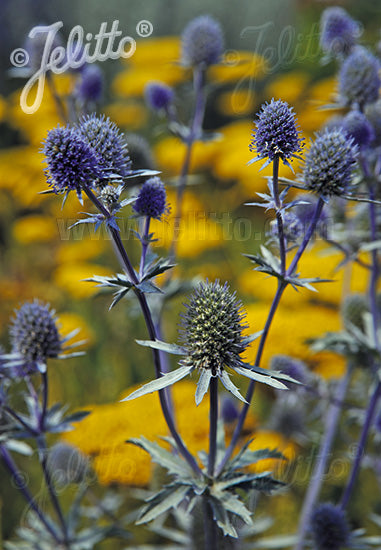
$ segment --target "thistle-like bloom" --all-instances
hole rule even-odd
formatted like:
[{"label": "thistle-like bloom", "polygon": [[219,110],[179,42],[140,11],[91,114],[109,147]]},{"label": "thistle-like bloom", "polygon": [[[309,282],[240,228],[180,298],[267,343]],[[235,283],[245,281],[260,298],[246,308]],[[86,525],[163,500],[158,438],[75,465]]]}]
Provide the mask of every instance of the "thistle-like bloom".
[{"label": "thistle-like bloom", "polygon": [[381,99],[371,104],[366,105],[365,110],[365,114],[367,118],[371,124],[374,131],[375,137],[374,141],[372,145],[377,146],[381,145]]},{"label": "thistle-like bloom", "polygon": [[59,442],[52,446],[49,452],[47,460],[47,466],[54,481],[61,485],[67,485],[73,483],[79,483],[84,480],[89,470],[89,462],[87,457],[81,453],[79,449],[65,442]]},{"label": "thistle-like bloom", "polygon": [[47,304],[35,300],[32,302],[25,302],[15,313],[15,317],[12,319],[9,331],[12,349],[12,353],[2,355],[2,359],[5,361],[4,367],[9,368],[12,375],[21,377],[38,371],[42,372],[46,372],[46,363],[49,358],[65,358],[69,355],[62,355],[65,350],[70,348],[64,345],[77,331],[74,331],[66,337],[61,337],[58,328],[58,320],[53,309]]},{"label": "thistle-like bloom", "polygon": [[166,193],[165,186],[159,177],[153,177],[146,180],[140,190],[138,196],[133,208],[136,213],[142,216],[146,216],[155,219],[160,220],[164,214],[168,209],[166,198]]},{"label": "thistle-like bloom", "polygon": [[95,64],[88,64],[83,67],[80,78],[75,90],[75,96],[82,102],[97,102],[101,99],[104,85],[103,78],[103,73],[100,67]]},{"label": "thistle-like bloom", "polygon": [[346,105],[357,104],[361,107],[378,99],[381,82],[379,73],[380,69],[380,64],[378,60],[370,51],[363,47],[357,46],[353,51],[346,59],[342,65],[339,74],[339,82],[338,89],[339,95]]},{"label": "thistle-like bloom", "polygon": [[318,550],[339,550],[345,548],[348,543],[350,535],[350,531],[345,514],[341,509],[329,503],[325,503],[319,505],[314,511],[311,518],[311,527],[314,542]]},{"label": "thistle-like bloom", "polygon": [[289,162],[293,157],[300,158],[296,153],[300,152],[303,146],[303,141],[300,137],[295,119],[295,115],[286,102],[272,99],[270,103],[263,104],[261,111],[257,114],[258,118],[256,123],[257,129],[252,134],[252,140],[249,145],[250,151],[256,150],[257,156],[250,163],[263,159],[268,159],[264,166],[266,166],[277,157],[281,159],[285,165],[290,166]]},{"label": "thistle-like bloom", "polygon": [[68,126],[62,127],[59,126],[49,131],[42,150],[48,167],[45,171],[48,183],[53,189],[55,193],[67,193],[74,189],[80,199],[83,185],[91,187],[95,181],[103,177],[103,171],[97,154],[93,149],[74,128]]},{"label": "thistle-like bloom", "polygon": [[365,147],[369,146],[371,142],[375,139],[375,133],[373,127],[364,114],[358,111],[352,111],[344,117],[342,123],[342,127],[344,131],[348,136],[353,138],[354,143],[360,147]]},{"label": "thistle-like bloom", "polygon": [[351,183],[353,171],[356,162],[357,150],[352,138],[348,138],[342,130],[327,130],[319,134],[311,145],[305,159],[304,178],[304,183],[307,188],[324,197],[328,197],[334,195],[342,195]]},{"label": "thistle-like bloom", "polygon": [[124,400],[129,400],[166,387],[180,380],[195,370],[200,373],[195,396],[196,404],[200,403],[207,392],[212,377],[218,377],[226,389],[238,398],[245,402],[245,400],[231,380],[226,370],[228,368],[253,380],[259,381],[280,389],[287,389],[286,385],[279,380],[293,381],[290,377],[282,373],[277,373],[244,363],[240,356],[250,342],[254,340],[258,335],[246,337],[242,334],[247,327],[244,321],[245,315],[242,309],[242,304],[236,297],[235,293],[231,293],[227,284],[221,285],[218,280],[213,283],[200,284],[194,291],[186,305],[186,313],[182,316],[181,331],[182,346],[175,345],[157,341],[139,341],[140,344],[184,357],[180,362],[180,367],[149,383],[134,392]]},{"label": "thistle-like bloom", "polygon": [[152,110],[166,110],[172,103],[174,99],[174,93],[173,89],[169,86],[163,83],[159,82],[151,82],[146,85],[145,90],[145,98],[148,105]]},{"label": "thistle-like bloom", "polygon": [[186,66],[193,66],[202,65],[207,66],[218,63],[220,61],[224,48],[224,41],[222,29],[219,23],[213,17],[206,15],[202,15],[192,20],[185,28],[182,34],[182,63]]},{"label": "thistle-like bloom", "polygon": [[320,29],[320,43],[324,52],[335,55],[347,55],[356,43],[361,33],[359,23],[351,18],[345,9],[336,6],[325,9],[321,18]]},{"label": "thistle-like bloom", "polygon": [[123,177],[128,176],[131,172],[131,162],[128,155],[127,144],[123,136],[120,132],[118,128],[108,117],[92,114],[81,119],[77,126],[78,132],[82,137],[95,152],[99,160],[100,165],[106,174]]}]

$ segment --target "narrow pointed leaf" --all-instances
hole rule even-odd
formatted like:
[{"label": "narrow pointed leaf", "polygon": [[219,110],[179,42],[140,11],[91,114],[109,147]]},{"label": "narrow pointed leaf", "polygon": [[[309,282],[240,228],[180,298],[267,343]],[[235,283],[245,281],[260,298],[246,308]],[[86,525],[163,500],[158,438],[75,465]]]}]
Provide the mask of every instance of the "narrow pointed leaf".
[{"label": "narrow pointed leaf", "polygon": [[195,401],[197,406],[200,404],[208,390],[210,382],[212,375],[210,371],[206,369],[202,369],[201,372],[197,385],[197,387],[195,397]]},{"label": "narrow pointed leaf", "polygon": [[156,379],[146,384],[125,398],[121,400],[121,402],[128,401],[142,396],[165,388],[180,380],[186,376],[192,371],[194,367],[190,366],[183,366]]},{"label": "narrow pointed leaf", "polygon": [[237,372],[237,373],[259,382],[264,383],[275,388],[280,389],[288,389],[287,386],[278,380],[271,377],[271,376],[259,374],[253,371],[246,368],[236,366],[232,368]]},{"label": "narrow pointed leaf", "polygon": [[223,370],[219,377],[221,381],[225,388],[241,401],[245,403],[248,403],[245,399],[241,394],[238,389],[231,380],[229,376],[225,370]]},{"label": "narrow pointed leaf", "polygon": [[189,491],[189,486],[182,486],[178,487],[176,485],[170,488],[166,488],[155,496],[154,505],[151,504],[144,510],[142,515],[136,523],[136,526],[153,520],[171,508],[176,508],[184,499]]},{"label": "narrow pointed leaf", "polygon": [[178,355],[186,355],[186,350],[180,346],[175,344],[171,344],[157,340],[135,340],[140,345],[163,351],[167,353]]},{"label": "narrow pointed leaf", "polygon": [[126,442],[136,445],[149,453],[153,461],[158,464],[167,469],[169,473],[180,476],[184,482],[184,478],[188,475],[192,476],[192,472],[186,462],[177,455],[170,452],[165,449],[157,443],[149,440],[142,436],[143,437],[130,439]]}]

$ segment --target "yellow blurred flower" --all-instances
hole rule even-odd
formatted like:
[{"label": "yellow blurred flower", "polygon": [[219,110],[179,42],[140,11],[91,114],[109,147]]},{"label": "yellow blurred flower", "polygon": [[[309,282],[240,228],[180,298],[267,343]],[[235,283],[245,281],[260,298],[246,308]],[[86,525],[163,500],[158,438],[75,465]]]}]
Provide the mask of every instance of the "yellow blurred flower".
[{"label": "yellow blurred flower", "polygon": [[57,285],[64,290],[74,298],[82,299],[93,295],[99,291],[95,284],[83,280],[90,278],[95,275],[104,276],[110,276],[113,274],[111,270],[99,265],[82,262],[69,262],[57,267],[53,275],[54,280]]},{"label": "yellow blurred flower", "polygon": [[157,38],[147,38],[137,41],[137,45],[136,50],[132,57],[128,59],[127,63],[136,66],[154,66],[158,64],[174,63],[180,61],[181,41],[178,36],[164,36]]},{"label": "yellow blurred flower", "polygon": [[253,91],[246,89],[236,90],[222,93],[217,100],[217,107],[220,112],[228,116],[247,115],[254,114],[256,103],[256,97]]},{"label": "yellow blurred flower", "polygon": [[210,80],[219,83],[238,82],[238,86],[243,85],[254,85],[255,80],[262,78],[266,74],[267,68],[267,63],[263,57],[255,53],[244,51],[235,50],[226,54],[224,59],[224,63],[210,67],[208,73]]},{"label": "yellow blurred flower", "polygon": [[36,242],[46,242],[57,239],[57,228],[54,220],[49,217],[41,215],[30,215],[19,219],[13,224],[13,235],[17,241],[23,244],[30,244]]},{"label": "yellow blurred flower", "polygon": [[294,460],[296,456],[296,448],[295,444],[285,438],[279,433],[271,431],[257,431],[254,437],[254,440],[250,443],[249,448],[251,451],[255,451],[263,449],[275,450],[281,452],[286,459],[267,459],[261,460],[257,463],[249,467],[249,471],[254,471],[258,473],[267,472],[265,471],[272,472],[275,478],[281,477],[282,472],[286,469],[288,464]]},{"label": "yellow blurred flower", "polygon": [[[292,107],[298,102],[305,91],[309,81],[309,74],[295,71],[292,71],[287,73],[276,76],[266,87],[266,97],[275,99],[280,98],[284,101],[288,102]],[[295,110],[297,117],[299,113]]]},{"label": "yellow blurred flower", "polygon": [[[159,168],[167,175],[178,175],[183,164],[186,152],[186,147],[179,139],[173,136],[169,136],[159,141],[154,148],[155,157],[157,160]],[[210,168],[214,157],[218,151],[220,146],[220,140],[205,142],[196,142],[192,148],[190,173],[200,170]]]},{"label": "yellow blurred flower", "polygon": [[116,95],[130,97],[135,96],[139,97],[143,95],[145,87],[149,81],[160,81],[170,86],[175,86],[184,80],[186,73],[182,66],[172,63],[163,64],[159,62],[146,67],[134,66],[117,74],[112,84],[112,90]]},{"label": "yellow blurred flower", "polygon": [[96,234],[88,237],[73,241],[63,241],[56,255],[57,264],[71,263],[80,262],[86,260],[92,259],[99,255],[105,248],[106,244],[104,239],[92,238],[99,236]]},{"label": "yellow blurred flower", "polygon": [[[74,430],[64,435],[65,440],[76,446],[85,453],[94,456],[93,465],[101,483],[106,484],[115,482],[133,485],[146,485],[150,482],[152,474],[152,464],[148,454],[125,441],[132,438],[143,436],[152,441],[156,441],[167,433],[167,428],[160,408],[158,396],[155,392],[132,401],[85,408],[92,413],[76,426]],[[183,381],[173,385],[172,394],[178,430],[192,454],[208,449],[209,431],[209,404],[206,398],[197,408],[194,401],[195,383],[190,381]],[[245,432],[251,431],[255,425],[255,418],[250,411],[245,426]],[[272,434],[270,440],[261,437],[264,447],[273,448],[275,439]],[[138,385],[121,394],[121,399],[140,386]]]},{"label": "yellow blurred flower", "polygon": [[0,174],[0,188],[7,189],[21,206],[27,207],[33,204],[34,207],[43,201],[43,195],[37,195],[47,187],[43,171],[42,156],[38,154],[36,147],[30,146],[18,146],[0,151],[0,163],[2,168]]},{"label": "yellow blurred flower", "polygon": [[82,316],[72,312],[66,312],[62,313],[59,313],[60,333],[64,336],[79,328],[78,334],[71,339],[70,343],[86,340],[85,345],[87,346],[92,343],[93,339],[93,333]]},{"label": "yellow blurred flower", "polygon": [[146,124],[148,116],[147,113],[147,109],[143,106],[141,102],[129,100],[125,102],[123,101],[114,102],[108,105],[104,110],[105,114],[111,118],[118,126],[132,130],[140,128]]},{"label": "yellow blurred flower", "polygon": [[[158,246],[169,247],[175,234],[178,256],[184,258],[189,258],[197,256],[204,251],[213,248],[223,245],[223,233],[219,224],[209,218],[208,212],[205,207],[192,193],[186,192],[182,206],[182,216],[179,224],[175,218],[173,210],[167,218],[161,221],[152,220],[150,228],[158,242]],[[173,194],[169,193],[168,198],[170,204],[174,204],[175,199]]]},{"label": "yellow blurred flower", "polygon": [[[291,312],[287,306],[281,304],[276,313],[272,323],[262,357],[261,365],[266,368],[269,364],[271,357],[276,354],[284,354],[319,364],[318,357],[310,350],[306,340],[324,335],[327,331],[337,331],[341,329],[341,322],[338,313],[332,309],[313,304],[306,303],[303,307],[295,309]],[[269,312],[269,304],[256,303],[247,308],[247,320],[250,326],[250,332],[255,332],[263,329]],[[245,355],[246,360],[254,364],[255,354],[258,344],[258,340],[249,347]],[[330,356],[340,364],[341,360],[337,355],[327,353],[326,360]],[[337,369],[331,376],[336,375]]]}]

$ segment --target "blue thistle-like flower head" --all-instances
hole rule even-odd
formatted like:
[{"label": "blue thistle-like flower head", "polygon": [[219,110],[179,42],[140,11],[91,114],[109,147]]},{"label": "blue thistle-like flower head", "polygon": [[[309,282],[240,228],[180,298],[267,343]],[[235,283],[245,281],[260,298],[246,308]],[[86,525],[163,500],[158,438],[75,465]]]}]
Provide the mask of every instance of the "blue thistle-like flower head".
[{"label": "blue thistle-like flower head", "polygon": [[192,20],[185,28],[182,34],[182,61],[185,66],[193,66],[202,65],[207,66],[218,63],[220,61],[224,48],[224,41],[222,29],[219,23],[215,19],[208,15],[202,15]]},{"label": "blue thistle-like flower head", "polygon": [[347,55],[356,43],[361,31],[359,23],[351,18],[345,9],[336,6],[325,9],[322,15],[320,25],[320,43],[324,52],[335,55]]},{"label": "blue thistle-like flower head", "polygon": [[76,191],[78,196],[81,197],[81,190],[83,185],[92,186],[95,181],[103,177],[103,171],[96,153],[92,148],[75,129],[68,126],[63,127],[59,126],[49,131],[47,137],[44,141],[42,152],[45,156],[45,160],[48,167],[45,171],[48,183],[57,194],[74,190]]},{"label": "blue thistle-like flower head", "polygon": [[350,111],[344,118],[342,122],[342,127],[344,131],[348,136],[353,138],[354,143],[360,147],[368,147],[375,138],[375,133],[373,128],[371,124],[367,118],[364,114],[358,111]]},{"label": "blue thistle-like flower head", "polygon": [[78,132],[89,145],[94,150],[105,173],[115,174],[119,176],[124,177],[131,173],[131,162],[128,155],[127,144],[123,136],[116,125],[107,117],[93,114],[88,116],[84,116],[77,125]]},{"label": "blue thistle-like flower head", "polygon": [[268,158],[267,164],[278,157],[286,164],[289,165],[289,161],[303,148],[303,141],[300,137],[295,120],[295,115],[286,102],[272,99],[270,103],[263,104],[261,111],[257,114],[258,119],[256,123],[257,129],[252,135],[253,139],[250,143],[249,147],[251,151],[257,150],[257,158],[255,160]]},{"label": "blue thistle-like flower head", "polygon": [[237,365],[241,364],[240,354],[246,349],[243,339],[243,331],[248,327],[244,322],[245,315],[242,308],[242,303],[237,298],[235,293],[231,293],[226,282],[222,287],[218,280],[213,283],[208,282],[200,284],[194,291],[186,305],[187,311],[182,317],[181,334],[184,347],[187,351],[187,357],[181,362],[185,365],[190,365],[200,369],[209,370],[213,376],[221,372],[224,365]]},{"label": "blue thistle-like flower head", "polygon": [[104,83],[103,80],[103,73],[100,67],[95,64],[87,64],[82,68],[80,78],[75,90],[76,97],[83,103],[90,102],[99,102],[102,96]]},{"label": "blue thistle-like flower head", "polygon": [[163,83],[159,82],[151,82],[146,85],[145,90],[145,98],[148,105],[152,110],[166,110],[170,106],[173,101],[174,97],[174,93],[173,89],[169,86]]},{"label": "blue thistle-like flower head", "polygon": [[54,481],[60,485],[67,485],[73,483],[79,483],[85,479],[89,471],[89,460],[79,449],[65,442],[59,442],[51,447],[47,459],[47,466]]},{"label": "blue thistle-like flower head", "polygon": [[342,65],[339,74],[338,93],[346,105],[357,104],[361,107],[378,99],[381,82],[379,73],[380,69],[380,64],[378,60],[370,51],[363,47],[357,46],[347,58]]},{"label": "blue thistle-like flower head", "polygon": [[159,177],[152,177],[145,181],[139,192],[137,200],[134,204],[133,208],[137,214],[155,219],[160,220],[164,214],[168,209],[166,199],[166,193],[165,186]]},{"label": "blue thistle-like flower head", "polygon": [[334,195],[342,195],[351,183],[353,171],[356,162],[357,152],[357,148],[352,138],[348,138],[342,130],[326,130],[316,135],[316,139],[311,145],[305,159],[304,176],[304,183],[307,188],[324,197],[328,197]]},{"label": "blue thistle-like flower head", "polygon": [[320,550],[340,550],[347,546],[349,540],[350,532],[349,526],[344,512],[339,508],[329,503],[322,503],[314,511],[311,518],[311,526],[313,538],[317,549]]},{"label": "blue thistle-like flower head", "polygon": [[37,370],[39,364],[45,365],[48,358],[57,358],[62,351],[62,343],[57,326],[57,319],[54,311],[49,308],[51,307],[36,300],[32,302],[26,302],[16,311],[16,315],[12,320],[10,327],[10,339],[12,347],[12,353],[18,354],[22,357],[24,365],[24,372],[33,372]]}]

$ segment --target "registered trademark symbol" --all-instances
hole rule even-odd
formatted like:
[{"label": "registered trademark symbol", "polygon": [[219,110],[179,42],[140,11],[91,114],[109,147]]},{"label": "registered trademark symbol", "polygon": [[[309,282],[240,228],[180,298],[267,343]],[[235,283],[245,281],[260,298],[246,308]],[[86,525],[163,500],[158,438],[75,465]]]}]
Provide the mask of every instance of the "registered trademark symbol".
[{"label": "registered trademark symbol", "polygon": [[137,34],[141,37],[145,38],[150,36],[152,34],[153,30],[153,26],[151,22],[147,20],[142,20],[137,24],[136,28]]}]

